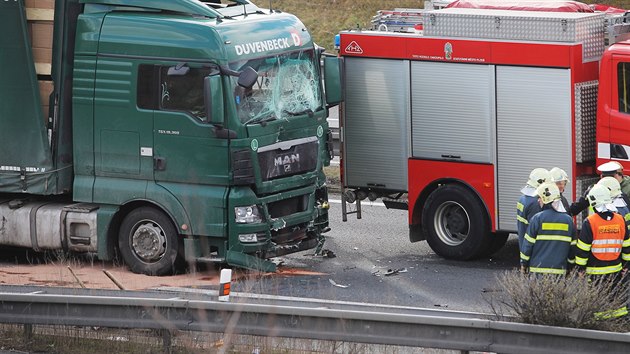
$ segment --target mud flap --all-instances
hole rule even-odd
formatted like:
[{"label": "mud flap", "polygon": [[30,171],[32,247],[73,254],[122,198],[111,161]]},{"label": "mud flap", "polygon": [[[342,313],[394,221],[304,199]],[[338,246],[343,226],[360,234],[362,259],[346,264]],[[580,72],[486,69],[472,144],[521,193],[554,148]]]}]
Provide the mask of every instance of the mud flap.
[{"label": "mud flap", "polygon": [[277,272],[276,264],[270,261],[243,253],[232,251],[228,251],[226,259],[227,264],[233,266],[266,272]]}]

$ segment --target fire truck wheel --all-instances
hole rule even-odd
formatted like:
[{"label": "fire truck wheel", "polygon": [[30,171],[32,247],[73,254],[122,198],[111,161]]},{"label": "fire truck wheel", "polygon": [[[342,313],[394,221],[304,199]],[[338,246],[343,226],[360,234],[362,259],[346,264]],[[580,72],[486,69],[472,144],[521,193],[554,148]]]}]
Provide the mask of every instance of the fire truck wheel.
[{"label": "fire truck wheel", "polygon": [[489,223],[485,207],[476,195],[463,186],[453,184],[441,186],[430,194],[424,206],[422,221],[426,232],[428,245],[439,255],[450,259],[467,260],[481,256],[487,249],[490,243],[489,232]]},{"label": "fire truck wheel", "polygon": [[141,207],[130,212],[124,219],[121,225],[118,242],[121,254],[128,267],[135,273],[151,275],[166,275],[174,273],[176,267],[179,263],[178,254],[179,243],[176,229],[168,216],[162,212],[152,207]]},{"label": "fire truck wheel", "polygon": [[487,257],[491,256],[502,248],[506,243],[510,233],[504,232],[497,232],[493,234],[492,233],[490,238],[489,245],[486,249],[482,254],[483,257]]}]

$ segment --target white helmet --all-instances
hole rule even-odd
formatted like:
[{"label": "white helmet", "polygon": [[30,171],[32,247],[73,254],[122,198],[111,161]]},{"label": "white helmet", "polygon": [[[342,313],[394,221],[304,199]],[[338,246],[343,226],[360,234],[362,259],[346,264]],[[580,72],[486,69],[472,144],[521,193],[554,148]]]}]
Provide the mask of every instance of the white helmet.
[{"label": "white helmet", "polygon": [[531,172],[529,176],[529,179],[527,183],[530,187],[536,188],[541,184],[545,182],[550,180],[550,176],[549,171],[543,168],[536,168],[531,171]]},{"label": "white helmet", "polygon": [[597,185],[602,185],[608,188],[610,192],[612,200],[620,196],[622,192],[620,184],[617,179],[613,177],[607,176],[608,177],[604,177],[598,181]]},{"label": "white helmet", "polygon": [[567,174],[563,169],[556,167],[554,167],[549,171],[551,180],[549,181],[554,182],[559,182],[564,181],[568,183],[569,179]]},{"label": "white helmet", "polygon": [[541,199],[544,204],[548,204],[556,200],[560,199],[560,193],[559,189],[555,183],[545,182],[540,185],[536,190],[538,195]]},{"label": "white helmet", "polygon": [[600,184],[595,184],[590,190],[587,195],[587,199],[590,206],[596,208],[596,207],[605,206],[612,203],[611,193],[609,189],[605,186]]}]

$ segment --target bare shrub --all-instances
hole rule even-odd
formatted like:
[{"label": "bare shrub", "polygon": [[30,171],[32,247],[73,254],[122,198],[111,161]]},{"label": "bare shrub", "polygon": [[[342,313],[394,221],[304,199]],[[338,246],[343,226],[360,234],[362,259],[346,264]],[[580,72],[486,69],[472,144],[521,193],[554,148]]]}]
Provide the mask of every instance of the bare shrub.
[{"label": "bare shrub", "polygon": [[621,317],[615,317],[609,316],[610,312],[626,305],[628,301],[628,287],[626,281],[615,284],[612,280],[604,278],[594,281],[590,281],[588,276],[581,275],[574,271],[565,276],[529,274],[525,275],[517,271],[512,271],[497,275],[497,283],[501,291],[492,294],[490,298],[486,298],[496,316],[503,320],[517,320],[525,323],[564,327],[626,332],[630,330],[630,320],[628,315]]}]

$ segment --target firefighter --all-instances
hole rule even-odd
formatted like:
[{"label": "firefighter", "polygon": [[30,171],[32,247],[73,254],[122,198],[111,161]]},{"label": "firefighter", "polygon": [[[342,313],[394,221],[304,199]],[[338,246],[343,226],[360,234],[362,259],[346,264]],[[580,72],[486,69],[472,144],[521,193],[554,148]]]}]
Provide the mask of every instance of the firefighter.
[{"label": "firefighter", "polygon": [[517,203],[517,231],[519,243],[519,250],[522,250],[524,237],[530,220],[535,214],[541,211],[541,208],[538,202],[538,196],[535,189],[541,184],[550,179],[549,173],[550,172],[543,168],[535,168],[530,173],[526,186],[521,189],[522,195]]},{"label": "firefighter", "polygon": [[542,183],[537,189],[538,202],[543,210],[532,217],[529,223],[520,255],[521,265],[521,272],[526,273],[551,274],[562,275],[566,274],[568,265],[574,263],[572,245],[575,235],[575,228],[572,217],[567,214],[562,204],[560,191],[557,185],[551,182]]},{"label": "firefighter", "polygon": [[[608,188],[601,184],[597,184],[592,187],[587,196],[590,206],[594,208],[595,213],[587,217],[584,221],[577,242],[575,263],[581,273],[585,273],[594,281],[609,281],[614,282],[616,290],[622,279],[627,263],[630,259],[630,235],[623,217],[617,213]],[[604,318],[619,317],[627,314],[627,306],[612,310],[606,313],[595,314]],[[627,296],[627,294],[612,294],[616,296]]]},{"label": "firefighter", "polygon": [[563,195],[566,185],[570,182],[567,174],[564,170],[557,167],[553,167],[550,171],[551,182],[555,182],[560,192],[560,196],[564,210],[568,213],[570,206],[568,200]]},{"label": "firefighter", "polygon": [[630,176],[625,176],[623,173],[623,166],[619,162],[615,161],[612,161],[602,164],[597,168],[603,178],[608,176],[613,177],[620,183],[622,193],[623,193],[626,204],[630,204],[630,200],[626,197],[630,196]]},{"label": "firefighter", "polygon": [[610,177],[604,177],[596,184],[601,184],[609,189],[611,194],[612,203],[616,208],[618,213],[623,217],[628,229],[630,229],[630,210],[627,205],[623,197],[621,190],[620,184],[617,179],[609,176]]},{"label": "firefighter", "polygon": [[[613,177],[620,183],[622,191],[624,191],[624,186],[630,192],[630,177],[623,175],[623,168],[621,164],[615,161],[611,161],[597,166],[597,170],[600,172],[601,178],[608,177]],[[589,206],[589,202],[587,201],[586,196],[590,189],[590,187],[586,191],[583,196],[570,205],[568,210],[570,215],[576,216],[583,211]],[[622,196],[626,204],[630,206],[630,200],[625,193]]]}]

